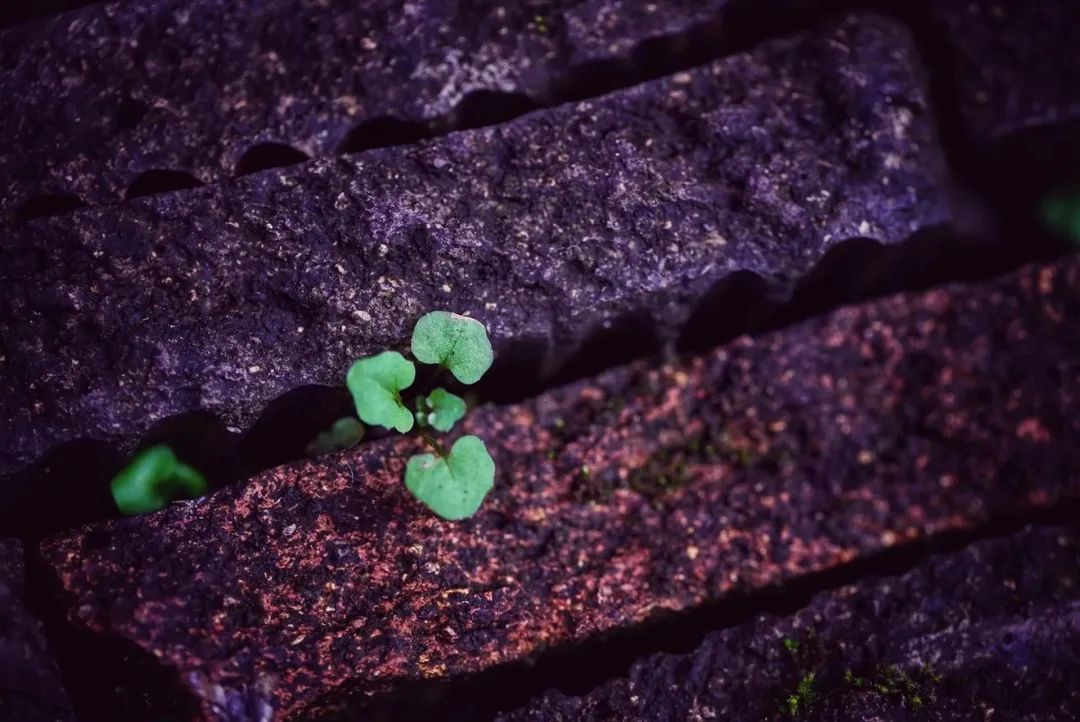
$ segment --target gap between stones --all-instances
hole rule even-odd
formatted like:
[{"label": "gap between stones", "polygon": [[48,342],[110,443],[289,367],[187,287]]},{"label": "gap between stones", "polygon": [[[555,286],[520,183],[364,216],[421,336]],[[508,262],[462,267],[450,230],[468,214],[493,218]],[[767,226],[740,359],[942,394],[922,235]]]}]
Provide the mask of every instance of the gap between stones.
[{"label": "gap between stones", "polygon": [[[476,387],[476,403],[510,404],[523,401],[545,391],[641,359],[705,352],[743,335],[761,335],[852,304],[895,293],[914,292],[949,283],[980,282],[1033,262],[1059,257],[1066,251],[1051,237],[1037,235],[1032,228],[1019,236],[1025,243],[1007,244],[960,234],[948,226],[919,231],[898,245],[886,245],[869,238],[852,238],[835,245],[782,298],[769,293],[764,278],[744,270],[723,277],[696,302],[673,348],[661,346],[661,334],[648,312],[648,297],[606,327],[590,329],[571,349],[553,349],[536,339],[515,339],[497,352],[495,366]],[[231,429],[209,412],[195,411],[162,419],[133,448],[167,443],[188,463],[201,470],[215,489],[240,483],[268,469],[305,458],[307,444],[340,417],[355,413],[345,386],[308,385],[290,390],[271,401],[248,430]],[[0,501],[9,507],[0,524],[0,535],[31,541],[84,524],[116,517],[108,484],[126,461],[119,448],[104,442],[80,438],[53,448],[29,468],[9,476],[0,486]],[[387,436],[391,432],[370,428],[363,444]]]}]

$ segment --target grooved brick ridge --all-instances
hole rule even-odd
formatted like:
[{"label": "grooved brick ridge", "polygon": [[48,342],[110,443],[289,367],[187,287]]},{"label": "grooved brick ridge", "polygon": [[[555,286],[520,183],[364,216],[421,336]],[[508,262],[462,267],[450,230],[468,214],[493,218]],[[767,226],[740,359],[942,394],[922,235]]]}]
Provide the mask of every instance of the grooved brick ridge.
[{"label": "grooved brick ridge", "polygon": [[834,567],[904,542],[1075,499],[1080,495],[1080,423],[1074,411],[1080,392],[1080,260],[1074,257],[1054,265],[1029,267],[992,283],[888,298],[669,365],[636,364],[548,393],[520,406],[478,409],[464,427],[486,439],[498,466],[494,491],[477,516],[461,523],[441,522],[409,497],[401,480],[405,459],[420,447],[415,439],[386,440],[326,461],[282,467],[196,502],[180,504],[155,514],[85,528],[44,542],[41,552],[66,589],[69,618],[77,625],[127,641],[161,664],[209,720],[240,719],[227,710],[270,710],[277,721],[344,710],[357,699],[409,681],[450,677],[537,655],[546,649],[640,623],[660,609],[679,610]]},{"label": "grooved brick ridge", "polygon": [[98,5],[0,34],[0,95],[18,99],[19,112],[0,117],[0,134],[7,147],[21,150],[0,160],[0,217],[37,193],[72,194],[89,204],[118,199],[140,173],[156,169],[182,170],[209,184],[232,176],[245,152],[262,142],[285,143],[313,157],[332,153],[351,127],[384,118],[423,123],[449,113],[471,92],[482,90],[543,96],[581,63],[626,55],[644,38],[683,32],[712,18],[729,0],[567,0],[538,7],[535,3],[443,0],[329,0],[157,0]]},{"label": "grooved brick ridge", "polygon": [[486,323],[499,350],[514,340],[540,339],[552,349],[571,349],[588,331],[629,312],[645,311],[672,337],[708,287],[734,271],[753,271],[780,294],[842,239],[865,235],[890,244],[950,219],[940,152],[907,32],[890,21],[866,14],[768,43],[695,70],[589,101],[540,112],[500,126],[453,134],[432,142],[259,174],[231,183],[44,219],[8,232],[4,250],[4,282],[0,287],[0,474],[20,469],[57,443],[84,436],[130,447],[156,421],[186,411],[207,410],[231,425],[245,427],[277,396],[307,383],[340,385],[349,362],[360,356],[403,345],[417,316],[440,307],[471,314]]}]

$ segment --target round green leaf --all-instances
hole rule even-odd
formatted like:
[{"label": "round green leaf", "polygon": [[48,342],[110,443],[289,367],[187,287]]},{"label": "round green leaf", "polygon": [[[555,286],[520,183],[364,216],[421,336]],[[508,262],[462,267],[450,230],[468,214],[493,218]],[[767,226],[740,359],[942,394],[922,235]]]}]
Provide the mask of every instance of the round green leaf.
[{"label": "round green leaf", "polygon": [[460,397],[438,387],[427,397],[422,396],[417,399],[417,421],[422,425],[429,425],[441,432],[449,432],[453,427],[466,413],[466,402]]},{"label": "round green leaf", "polygon": [[472,435],[459,438],[447,456],[441,457],[430,453],[411,457],[406,465],[405,484],[409,491],[437,515],[448,520],[460,520],[473,515],[478,509],[489,490],[493,487],[495,466],[482,440]]},{"label": "round green leaf", "polygon": [[446,368],[462,383],[471,384],[479,380],[492,364],[493,351],[484,326],[475,319],[443,311],[435,311],[425,315],[418,320],[412,336],[412,353],[420,362],[440,365]]},{"label": "round green leaf", "polygon": [[184,497],[192,498],[204,495],[209,487],[205,477],[193,468],[179,461],[170,448],[164,445],[156,445],[141,452],[111,481],[111,491],[118,510],[124,515],[134,515],[156,511],[166,506],[170,500]]},{"label": "round green leaf", "polygon": [[329,430],[321,432],[307,446],[308,456],[315,457],[344,450],[353,447],[362,440],[366,429],[359,420],[350,416],[337,419]]},{"label": "round green leaf", "polygon": [[367,424],[393,428],[402,433],[408,432],[413,426],[413,416],[401,401],[400,392],[411,385],[415,378],[415,366],[398,352],[386,351],[374,356],[361,359],[353,363],[348,372],[346,382],[355,404],[358,415]]}]

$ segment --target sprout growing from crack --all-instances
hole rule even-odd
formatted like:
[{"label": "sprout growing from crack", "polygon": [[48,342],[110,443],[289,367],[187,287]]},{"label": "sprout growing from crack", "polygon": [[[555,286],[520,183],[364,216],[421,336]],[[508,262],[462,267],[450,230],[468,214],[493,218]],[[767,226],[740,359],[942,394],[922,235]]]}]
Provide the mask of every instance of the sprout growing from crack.
[{"label": "sprout growing from crack", "polygon": [[314,440],[309,443],[306,450],[308,455],[313,458],[348,449],[356,445],[363,439],[365,432],[365,427],[359,420],[351,416],[346,416],[335,421],[329,430],[318,433]]},{"label": "sprout growing from crack", "polygon": [[200,497],[207,492],[208,484],[204,476],[194,468],[180,461],[167,445],[156,445],[139,453],[111,482],[111,491],[118,510],[125,515],[136,515],[159,510],[175,499]]},{"label": "sprout growing from crack", "polygon": [[[494,482],[494,463],[482,440],[472,435],[461,436],[448,450],[430,434],[429,428],[446,433],[466,414],[466,402],[442,387],[416,399],[416,413],[409,413],[400,393],[412,385],[416,376],[415,366],[400,353],[387,351],[376,355],[356,361],[349,370],[346,381],[360,418],[365,422],[406,433],[416,426],[432,452],[411,457],[406,464],[405,487],[420,501],[440,517],[449,520],[465,519],[477,511]],[[414,328],[411,345],[412,355],[422,363],[436,365],[448,371],[462,384],[475,384],[493,364],[493,351],[484,325],[472,318],[443,311],[434,311],[420,318]]]},{"label": "sprout growing from crack", "polygon": [[1075,245],[1080,246],[1080,188],[1071,188],[1048,195],[1043,201],[1041,209],[1042,221],[1047,228],[1066,237]]}]

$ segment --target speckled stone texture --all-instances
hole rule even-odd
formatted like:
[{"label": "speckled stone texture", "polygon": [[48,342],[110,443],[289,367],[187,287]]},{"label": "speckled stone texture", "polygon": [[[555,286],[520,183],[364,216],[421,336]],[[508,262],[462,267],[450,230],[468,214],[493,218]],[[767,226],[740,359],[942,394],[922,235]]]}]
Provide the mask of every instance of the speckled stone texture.
[{"label": "speckled stone texture", "polygon": [[953,84],[957,94],[954,100],[961,108],[972,140],[984,141],[1030,127],[1080,121],[1080,5],[1073,0],[1026,0],[1019,2],[1004,0],[935,0],[932,6],[937,19],[947,34],[955,64]]},{"label": "speckled stone texture", "polygon": [[[7,147],[20,149],[0,160],[0,216],[11,214],[17,205],[35,194],[72,194],[89,203],[119,199],[138,174],[153,169],[182,170],[207,183],[231,176],[244,153],[261,142],[285,143],[311,156],[331,154],[350,129],[363,122],[387,117],[407,121],[426,121],[449,113],[473,90],[527,93],[539,99],[583,62],[628,54],[642,39],[684,31],[715,16],[730,0],[557,0],[553,2],[506,2],[491,0],[327,0],[158,0],[97,5],[0,34],[0,96],[18,99],[19,112],[0,116],[0,134]],[[773,0],[778,12],[793,0]]]},{"label": "speckled stone texture", "polygon": [[590,331],[632,310],[651,316],[669,339],[712,283],[736,270],[753,271],[781,293],[839,240],[866,235],[890,244],[949,218],[941,160],[906,31],[875,16],[856,16],[816,32],[783,38],[689,72],[596,99],[529,115],[512,123],[451,135],[431,143],[306,164],[226,184],[33,222],[6,235],[0,308],[0,473],[16,470],[58,442],[81,436],[128,445],[163,416],[205,409],[243,428],[275,397],[306,383],[340,385],[349,362],[362,355],[403,346],[418,315],[442,307],[482,319],[500,352],[512,341],[536,340],[559,352],[571,349]]},{"label": "speckled stone texture", "polygon": [[806,674],[814,674],[814,700],[796,716],[809,721],[919,720],[934,722],[998,719],[1014,722],[1074,722],[1080,715],[1080,527],[1032,529],[1004,539],[980,542],[962,551],[931,558],[902,576],[869,580],[822,595],[789,619],[763,615],[752,622],[709,634],[697,649],[686,655],[655,655],[635,663],[629,674],[578,698],[551,691],[521,710],[499,716],[500,722],[702,722],[706,720],[750,721],[792,719],[779,708]]},{"label": "speckled stone texture", "polygon": [[22,545],[15,539],[0,539],[0,722],[68,722],[74,719],[55,663],[48,652],[40,621],[27,609],[25,571]]},{"label": "speckled stone texture", "polygon": [[486,407],[473,413],[463,428],[486,439],[497,466],[495,489],[477,516],[458,524],[439,521],[410,498],[401,481],[405,459],[421,446],[414,438],[376,442],[330,460],[281,467],[240,486],[156,514],[94,526],[43,542],[41,553],[67,593],[68,617],[78,626],[131,642],[160,661],[202,706],[203,719],[240,719],[220,710],[230,705],[274,709],[274,719],[296,720],[412,679],[449,677],[537,654],[546,648],[640,623],[659,609],[678,610],[839,565],[909,540],[1055,504],[1080,495],[1080,421],[1073,412],[1080,389],[1080,259],[1032,268],[988,285],[883,300],[671,365],[632,365],[511,407]]}]

